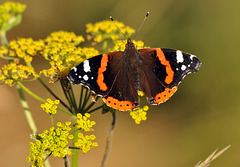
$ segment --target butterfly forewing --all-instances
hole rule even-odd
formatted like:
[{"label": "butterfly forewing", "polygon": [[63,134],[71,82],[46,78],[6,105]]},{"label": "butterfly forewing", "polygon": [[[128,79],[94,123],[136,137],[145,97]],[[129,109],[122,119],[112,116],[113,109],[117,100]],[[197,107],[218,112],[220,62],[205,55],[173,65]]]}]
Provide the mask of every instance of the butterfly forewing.
[{"label": "butterfly forewing", "polygon": [[178,50],[161,48],[151,48],[149,49],[143,49],[139,50],[140,54],[143,56],[144,62],[145,62],[147,66],[152,67],[151,69],[162,84],[164,86],[171,89],[172,88],[176,87],[188,73],[197,72],[201,65],[200,61],[196,56],[182,52]]}]

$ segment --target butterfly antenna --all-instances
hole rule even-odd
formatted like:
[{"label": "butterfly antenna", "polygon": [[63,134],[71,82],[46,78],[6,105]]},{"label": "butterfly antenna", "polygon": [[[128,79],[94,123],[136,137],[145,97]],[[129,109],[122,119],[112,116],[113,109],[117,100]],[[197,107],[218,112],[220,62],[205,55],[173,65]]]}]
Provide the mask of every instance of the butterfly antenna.
[{"label": "butterfly antenna", "polygon": [[117,25],[113,19],[111,15],[110,17],[111,21],[113,22],[118,29],[121,34],[122,34],[125,39],[128,39],[126,37]]},{"label": "butterfly antenna", "polygon": [[148,16],[149,16],[149,12],[148,11],[144,19],[138,29],[136,33],[135,34],[134,38],[133,38],[134,40],[136,36],[140,30]]}]

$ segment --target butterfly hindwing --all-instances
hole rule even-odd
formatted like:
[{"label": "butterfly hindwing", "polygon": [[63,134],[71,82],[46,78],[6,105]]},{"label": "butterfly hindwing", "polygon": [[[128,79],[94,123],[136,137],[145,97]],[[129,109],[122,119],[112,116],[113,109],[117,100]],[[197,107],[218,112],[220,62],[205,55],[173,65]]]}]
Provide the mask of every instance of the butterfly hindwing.
[{"label": "butterfly hindwing", "polygon": [[125,65],[120,63],[122,62],[119,62],[119,65],[121,65],[121,67],[117,74],[117,75],[113,84],[113,85],[109,91],[109,92],[103,99],[106,104],[111,107],[116,109],[124,111],[128,110],[132,110],[139,107],[139,99],[137,91],[135,87],[133,79],[131,75],[131,72],[128,71],[129,69],[123,66]]},{"label": "butterfly hindwing", "polygon": [[[157,66],[154,62],[151,67],[149,67],[151,61],[155,62],[154,57],[153,59],[149,58],[148,61],[144,62],[141,67],[140,70],[140,87],[146,96],[149,103],[153,105],[156,105],[162,103],[166,101],[176,92],[177,88],[177,87],[170,89],[164,86],[163,85],[159,79],[157,77],[152,69],[157,68]],[[145,64],[146,63],[150,63],[149,65]]]}]

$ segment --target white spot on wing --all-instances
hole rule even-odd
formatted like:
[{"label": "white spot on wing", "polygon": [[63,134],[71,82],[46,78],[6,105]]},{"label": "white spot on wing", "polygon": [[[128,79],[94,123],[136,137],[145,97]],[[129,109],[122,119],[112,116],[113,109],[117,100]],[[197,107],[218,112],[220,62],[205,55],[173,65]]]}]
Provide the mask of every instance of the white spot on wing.
[{"label": "white spot on wing", "polygon": [[74,72],[78,71],[77,70],[77,68],[75,67],[73,67]]},{"label": "white spot on wing", "polygon": [[178,50],[177,49],[176,54],[177,63],[182,63],[184,61],[182,52]]},{"label": "white spot on wing", "polygon": [[196,57],[194,55],[190,55],[190,59],[193,60],[193,57]]},{"label": "white spot on wing", "polygon": [[87,75],[84,75],[83,78],[86,82],[89,78]]},{"label": "white spot on wing", "polygon": [[181,68],[182,72],[183,71],[187,68],[185,65],[182,65]]},{"label": "white spot on wing", "polygon": [[89,60],[85,60],[83,63],[83,70],[86,72],[91,72],[91,69],[89,64]]}]

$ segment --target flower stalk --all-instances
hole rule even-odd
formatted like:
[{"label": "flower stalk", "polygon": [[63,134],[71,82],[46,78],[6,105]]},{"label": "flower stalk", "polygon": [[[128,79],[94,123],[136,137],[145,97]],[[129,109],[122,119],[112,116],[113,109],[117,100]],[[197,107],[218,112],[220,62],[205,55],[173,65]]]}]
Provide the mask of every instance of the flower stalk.
[{"label": "flower stalk", "polygon": [[[79,153],[80,150],[78,149],[73,149],[72,152],[72,167],[78,167]],[[78,140],[78,135],[77,131],[78,133],[78,129],[79,128],[75,127],[74,128],[75,133],[73,134],[74,136],[73,143],[76,143]]]},{"label": "flower stalk", "polygon": [[34,120],[30,110],[27,102],[22,89],[19,85],[16,85],[16,87],[18,91],[19,97],[20,95],[20,100],[22,107],[24,111],[24,113],[28,122],[30,128],[33,134],[37,134],[37,128]]},{"label": "flower stalk", "polygon": [[116,122],[116,112],[113,112],[112,115],[112,121],[111,126],[108,133],[106,147],[104,155],[102,160],[101,167],[106,167],[107,165],[111,150],[112,147],[113,135],[114,130]]}]

